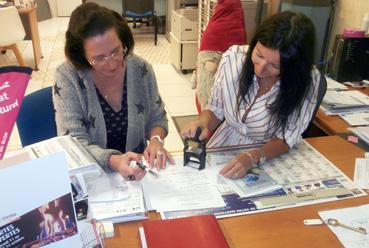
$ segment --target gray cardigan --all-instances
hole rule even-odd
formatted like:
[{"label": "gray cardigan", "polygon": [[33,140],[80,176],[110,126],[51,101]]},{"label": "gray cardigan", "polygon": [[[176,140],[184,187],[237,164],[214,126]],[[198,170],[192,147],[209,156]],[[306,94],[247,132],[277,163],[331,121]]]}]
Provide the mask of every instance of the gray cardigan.
[{"label": "gray cardigan", "polygon": [[[120,152],[112,149],[106,149],[107,141],[107,136],[105,123],[102,111],[91,74],[91,70],[87,70],[77,71],[70,62],[65,62],[56,69],[56,81],[53,87],[53,98],[58,135],[64,135],[68,134],[77,138],[96,160],[104,170],[108,169],[108,165],[109,157],[113,154],[120,154]],[[151,129],[155,127],[161,127],[168,131],[168,124],[164,105],[158,92],[156,80],[152,67],[150,64],[138,56],[131,54],[126,57],[128,117],[128,124],[126,146],[126,151],[142,152],[145,146]]]}]

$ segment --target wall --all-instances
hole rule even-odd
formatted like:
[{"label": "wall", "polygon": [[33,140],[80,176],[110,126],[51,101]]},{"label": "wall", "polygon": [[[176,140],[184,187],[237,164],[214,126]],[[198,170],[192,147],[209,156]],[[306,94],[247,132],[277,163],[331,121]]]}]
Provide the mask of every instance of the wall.
[{"label": "wall", "polygon": [[[88,0],[85,2],[95,2],[100,5],[114,10],[118,12],[118,13],[122,13],[122,1],[120,0]],[[156,11],[158,16],[165,15],[166,11],[166,0],[155,0],[154,7]],[[174,1],[172,0],[168,0],[169,1]],[[130,0],[133,1],[135,0]]]},{"label": "wall", "polygon": [[360,28],[361,22],[365,14],[365,13],[369,13],[369,0],[337,0],[336,7],[335,15],[331,33],[330,40],[329,51],[331,51],[333,44],[335,35],[342,33],[343,29],[346,27]]}]

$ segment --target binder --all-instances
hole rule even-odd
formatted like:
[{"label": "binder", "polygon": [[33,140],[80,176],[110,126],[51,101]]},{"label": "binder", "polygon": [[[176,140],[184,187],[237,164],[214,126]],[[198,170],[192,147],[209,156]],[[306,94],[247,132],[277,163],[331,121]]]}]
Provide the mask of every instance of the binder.
[{"label": "binder", "polygon": [[[142,247],[155,248],[167,248],[171,247],[182,248],[194,248],[192,247],[201,248],[227,248],[229,247],[218,223],[214,215],[205,215],[201,216],[198,216],[165,220],[156,220],[148,221],[143,223],[143,232],[140,232]],[[146,241],[146,244],[143,242]]]}]

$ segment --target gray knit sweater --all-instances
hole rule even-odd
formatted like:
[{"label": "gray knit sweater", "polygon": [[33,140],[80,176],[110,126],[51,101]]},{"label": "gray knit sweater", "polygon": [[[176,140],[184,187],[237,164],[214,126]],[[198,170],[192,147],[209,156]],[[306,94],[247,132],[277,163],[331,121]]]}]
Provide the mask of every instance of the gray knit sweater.
[{"label": "gray knit sweater", "polygon": [[[90,70],[77,71],[70,62],[65,62],[57,68],[56,75],[56,81],[53,87],[53,97],[58,135],[64,135],[68,134],[77,138],[80,142],[91,154],[97,161],[104,170],[108,169],[108,165],[109,157],[113,154],[121,154],[117,150],[106,149],[107,141],[107,135],[105,123],[103,115]],[[168,131],[168,124],[164,105],[158,92],[156,80],[152,67],[150,64],[138,56],[132,54],[126,57],[127,74],[128,127],[127,132],[126,151],[142,152],[146,144],[150,130],[155,127],[161,127]]]}]

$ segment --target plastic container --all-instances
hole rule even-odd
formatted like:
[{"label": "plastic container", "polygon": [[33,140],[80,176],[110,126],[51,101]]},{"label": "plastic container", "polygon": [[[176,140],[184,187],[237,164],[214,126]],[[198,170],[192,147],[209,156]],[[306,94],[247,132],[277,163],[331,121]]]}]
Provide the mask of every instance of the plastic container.
[{"label": "plastic container", "polygon": [[342,34],[344,38],[364,38],[365,36],[365,31],[361,29],[353,28],[344,28],[344,30]]}]

